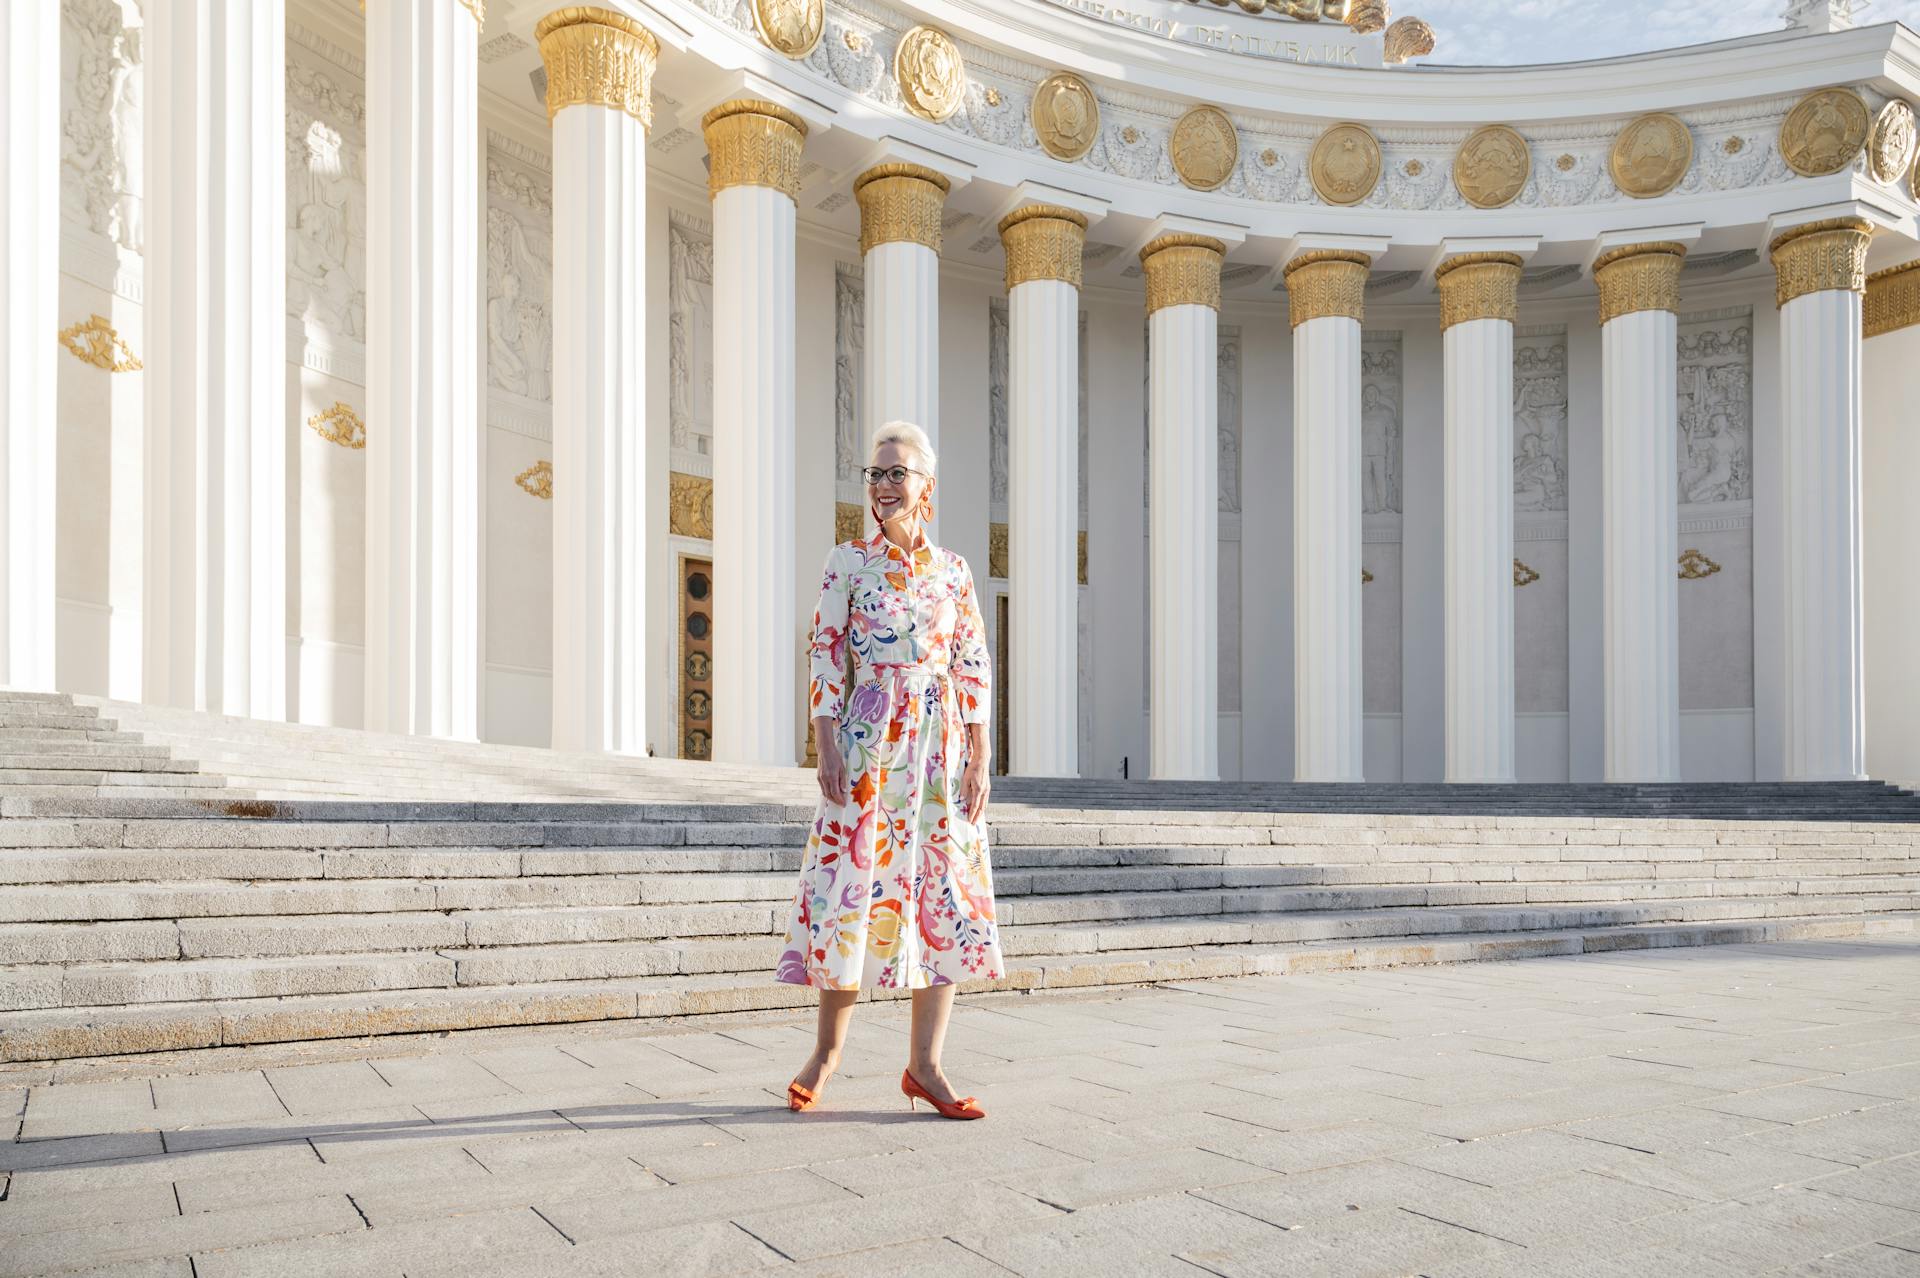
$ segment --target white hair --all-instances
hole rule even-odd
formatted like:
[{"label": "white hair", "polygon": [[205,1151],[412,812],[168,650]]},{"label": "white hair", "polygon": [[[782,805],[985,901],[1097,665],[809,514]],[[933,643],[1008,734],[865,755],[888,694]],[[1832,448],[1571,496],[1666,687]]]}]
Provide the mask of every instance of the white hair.
[{"label": "white hair", "polygon": [[928,477],[936,473],[937,457],[927,434],[920,426],[903,420],[885,422],[875,430],[869,450],[869,465],[883,444],[899,443],[916,454]]}]

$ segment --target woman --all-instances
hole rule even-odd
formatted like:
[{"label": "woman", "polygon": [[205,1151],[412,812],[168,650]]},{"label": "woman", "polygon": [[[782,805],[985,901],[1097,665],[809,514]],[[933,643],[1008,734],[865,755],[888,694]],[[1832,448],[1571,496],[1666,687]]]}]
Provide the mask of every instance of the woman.
[{"label": "woman", "polygon": [[812,1108],[840,1059],[855,1002],[863,986],[912,989],[911,1057],[900,1084],[910,1103],[925,1098],[949,1119],[985,1117],[973,1097],[959,1098],[939,1065],[956,982],[1002,977],[984,814],[989,788],[990,661],[970,569],[961,555],[929,544],[922,526],[931,516],[936,458],[924,430],[893,421],[876,431],[864,473],[876,535],[835,546],[828,557],[810,645],[810,695],[822,798],[809,841],[777,972],[778,980],[821,989],[816,1049],[788,1088],[791,1110]]}]

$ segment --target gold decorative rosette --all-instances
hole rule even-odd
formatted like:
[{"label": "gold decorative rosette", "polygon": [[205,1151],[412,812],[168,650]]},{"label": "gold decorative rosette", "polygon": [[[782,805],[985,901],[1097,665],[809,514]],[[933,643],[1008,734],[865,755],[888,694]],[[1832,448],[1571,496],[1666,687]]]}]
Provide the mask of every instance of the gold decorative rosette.
[{"label": "gold decorative rosette", "polygon": [[1447,259],[1437,268],[1436,279],[1441,296],[1441,328],[1443,332],[1455,325],[1481,319],[1499,319],[1514,323],[1517,317],[1517,290],[1524,260],[1518,255],[1498,252],[1460,254]]},{"label": "gold decorative rosette", "polygon": [[1334,249],[1303,252],[1289,261],[1284,270],[1284,278],[1289,297],[1290,325],[1295,328],[1314,319],[1340,317],[1364,321],[1364,293],[1372,259],[1364,252]]},{"label": "gold decorative rosette", "polygon": [[1869,161],[1875,178],[1884,184],[1896,184],[1912,170],[1916,155],[1916,119],[1913,107],[1903,100],[1895,99],[1885,105],[1875,120],[1868,145]]},{"label": "gold decorative rosette", "polygon": [[753,99],[734,99],[708,111],[701,124],[710,154],[709,185],[710,198],[731,187],[745,185],[768,187],[797,199],[801,151],[808,128],[793,112],[772,103]]},{"label": "gold decorative rosette", "polygon": [[1175,233],[1160,236],[1141,249],[1140,256],[1146,279],[1147,309],[1149,315],[1163,308],[1191,304],[1207,306],[1217,311],[1221,302],[1220,273],[1226,247],[1221,240],[1199,235]]},{"label": "gold decorative rosette", "polygon": [[1647,310],[1677,311],[1679,302],[1678,277],[1685,260],[1685,246],[1675,242],[1649,242],[1616,248],[1602,254],[1594,263],[1594,277],[1600,293],[1599,321],[1603,325],[1620,316]]},{"label": "gold decorative rosette", "polygon": [[1610,171],[1616,185],[1624,193],[1635,198],[1655,198],[1667,194],[1684,178],[1692,163],[1694,146],[1690,128],[1676,116],[1665,112],[1643,116],[1629,123],[1617,136],[1609,158]]},{"label": "gold decorative rosette", "polygon": [[654,36],[633,19],[605,9],[574,5],[554,10],[535,25],[534,33],[547,74],[547,109],[550,122],[563,108],[578,105],[598,105],[626,112],[650,130],[652,125],[651,84],[660,49]]},{"label": "gold decorative rosette", "polygon": [[1100,113],[1097,99],[1087,82],[1073,73],[1062,71],[1049,77],[1035,90],[1030,107],[1030,119],[1040,144],[1047,153],[1057,159],[1070,162],[1082,158],[1091,148],[1098,135]]},{"label": "gold decorative rosette", "polygon": [[1768,249],[1776,272],[1776,297],[1779,307],[1812,292],[1839,290],[1864,293],[1866,286],[1865,260],[1874,225],[1864,218],[1837,218],[1820,220],[1787,230],[1775,236]]},{"label": "gold decorative rosette", "polygon": [[1378,143],[1371,131],[1363,125],[1348,123],[1331,126],[1318,139],[1309,156],[1309,176],[1316,191],[1324,202],[1339,206],[1357,205],[1372,193],[1381,176],[1382,158]]},{"label": "gold decorative rosette", "polygon": [[1219,107],[1199,104],[1187,111],[1175,125],[1168,139],[1169,154],[1176,173],[1184,184],[1195,190],[1210,191],[1224,184],[1234,171],[1239,159],[1238,135],[1229,117]]},{"label": "gold decorative rosette", "polygon": [[1082,259],[1087,218],[1076,211],[1059,206],[1040,204],[1025,206],[1006,215],[997,225],[1006,253],[1005,284],[1009,292],[1022,283],[1037,280],[1060,280],[1078,289],[1082,285],[1083,269]]},{"label": "gold decorative rosette", "polygon": [[1866,282],[1863,317],[1863,329],[1865,337],[1874,337],[1920,323],[1920,259],[1875,272]]},{"label": "gold decorative rosette", "polygon": [[1477,208],[1490,209],[1505,207],[1521,194],[1531,174],[1531,151],[1523,137],[1508,125],[1489,125],[1475,132],[1460,148],[1455,157],[1453,175],[1456,188],[1467,202]]},{"label": "gold decorative rosette", "polygon": [[903,35],[897,47],[894,62],[894,76],[903,100],[913,114],[934,123],[944,122],[957,111],[963,99],[966,81],[964,62],[957,45],[947,33],[937,28],[922,25],[914,27]]},{"label": "gold decorative rosette", "polygon": [[854,180],[854,191],[861,213],[860,251],[864,254],[878,245],[896,242],[913,242],[939,252],[942,242],[942,216],[945,198],[950,189],[950,181],[936,171],[910,163],[886,163],[872,167]]},{"label": "gold decorative rosette", "polygon": [[1780,152],[1795,173],[1811,178],[1836,173],[1850,165],[1867,143],[1873,122],[1865,102],[1851,89],[1827,89],[1812,93],[1795,105],[1781,125],[1779,137]]}]

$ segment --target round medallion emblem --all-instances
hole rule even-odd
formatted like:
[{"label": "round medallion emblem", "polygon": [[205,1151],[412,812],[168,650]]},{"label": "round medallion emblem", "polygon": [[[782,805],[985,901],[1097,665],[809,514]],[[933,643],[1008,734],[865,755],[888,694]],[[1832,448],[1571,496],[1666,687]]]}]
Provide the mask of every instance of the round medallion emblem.
[{"label": "round medallion emblem", "polygon": [[1340,124],[1328,129],[1315,144],[1309,158],[1309,175],[1316,192],[1329,204],[1348,205],[1359,203],[1373,192],[1381,173],[1381,153],[1376,139],[1366,127],[1356,124]]},{"label": "round medallion emblem", "polygon": [[824,0],[754,0],[753,8],[756,25],[763,42],[784,55],[795,59],[807,57],[819,42],[824,30]]},{"label": "round medallion emblem", "polygon": [[1183,183],[1196,190],[1209,191],[1218,188],[1231,176],[1238,162],[1238,137],[1231,120],[1217,107],[1202,104],[1191,109],[1175,124],[1168,143],[1173,166]]},{"label": "round medallion emblem", "polygon": [[1064,161],[1078,160],[1089,151],[1097,135],[1099,122],[1099,107],[1093,91],[1083,79],[1069,72],[1059,72],[1042,82],[1033,96],[1030,115],[1036,135],[1047,154]]},{"label": "round medallion emblem", "polygon": [[1780,128],[1780,151],[1790,167],[1800,176],[1822,176],[1838,172],[1851,163],[1867,142],[1872,123],[1867,107],[1858,95],[1849,90],[1827,89],[1808,95],[1793,108]]},{"label": "round medallion emblem", "polygon": [[1895,99],[1882,109],[1874,124],[1869,145],[1870,163],[1875,177],[1882,183],[1897,184],[1913,166],[1916,152],[1916,118],[1912,106],[1904,101]]},{"label": "round medallion emblem", "polygon": [[1671,114],[1660,113],[1643,116],[1629,123],[1617,136],[1610,158],[1611,174],[1620,190],[1633,198],[1654,198],[1670,192],[1685,176],[1693,159],[1693,139],[1686,124]]},{"label": "round medallion emblem", "polygon": [[1484,209],[1500,208],[1512,202],[1523,191],[1531,171],[1531,155],[1528,145],[1518,132],[1506,125],[1489,125],[1475,132],[1460,148],[1454,161],[1454,182],[1462,196],[1473,206]]},{"label": "round medallion emblem", "polygon": [[931,122],[942,122],[951,117],[960,106],[965,88],[965,69],[958,47],[947,33],[931,26],[915,26],[901,38],[894,58],[894,74],[904,101],[912,113]]}]

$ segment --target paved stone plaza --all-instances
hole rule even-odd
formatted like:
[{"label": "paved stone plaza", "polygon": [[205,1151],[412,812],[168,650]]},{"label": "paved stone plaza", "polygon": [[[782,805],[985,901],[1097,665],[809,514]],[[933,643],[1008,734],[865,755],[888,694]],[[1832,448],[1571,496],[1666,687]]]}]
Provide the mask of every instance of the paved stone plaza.
[{"label": "paved stone plaza", "polygon": [[908,1114],[896,1087],[908,1015],[903,1003],[862,1008],[848,1058],[816,1114],[789,1115],[779,1094],[810,1040],[810,1018],[788,1014],[291,1045],[5,1069],[0,1094],[16,1133],[1,1155],[0,1272],[228,1276],[651,1274],[1181,1274],[1466,1278],[1506,1275],[1920,1275],[1920,952],[1906,939],[1722,947],[1185,984],[1142,990],[977,998],[960,1004],[949,1043],[948,1070],[992,1112],[973,1125]]}]

